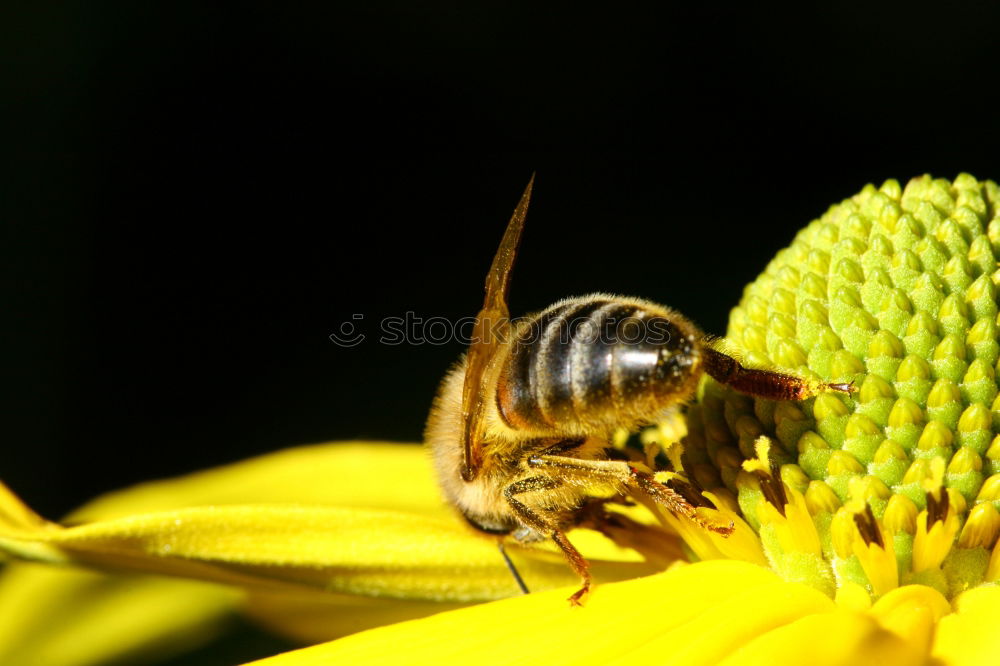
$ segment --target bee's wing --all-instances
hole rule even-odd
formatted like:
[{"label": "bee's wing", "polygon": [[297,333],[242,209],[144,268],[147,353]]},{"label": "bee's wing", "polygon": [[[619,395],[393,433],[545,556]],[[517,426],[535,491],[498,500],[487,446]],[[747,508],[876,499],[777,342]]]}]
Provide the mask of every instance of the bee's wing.
[{"label": "bee's wing", "polygon": [[462,400],[464,429],[463,434],[463,453],[462,478],[468,481],[475,477],[482,460],[482,435],[484,427],[485,399],[484,375],[490,360],[506,341],[511,329],[507,300],[507,294],[511,271],[516,255],[535,178],[533,173],[509,222],[486,279],[484,306],[478,314],[472,342],[468,353]]}]

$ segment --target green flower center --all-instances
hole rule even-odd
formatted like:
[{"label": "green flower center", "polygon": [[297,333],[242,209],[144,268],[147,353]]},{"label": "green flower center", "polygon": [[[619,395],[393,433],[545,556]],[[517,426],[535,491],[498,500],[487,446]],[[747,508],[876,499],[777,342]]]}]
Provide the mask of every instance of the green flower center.
[{"label": "green flower center", "polygon": [[1000,248],[1000,187],[963,174],[951,182],[926,176],[914,179],[903,190],[894,179],[837,204],[799,233],[748,288],[731,314],[727,338],[744,351],[746,363],[785,369],[826,381],[853,381],[859,390],[850,396],[828,392],[800,403],[754,400],[707,380],[700,401],[689,411],[682,466],[691,480],[735,511],[757,535],[767,563],[786,578],[808,582],[835,596],[849,585],[862,587],[874,598],[909,582],[931,586],[950,598],[971,587],[1000,578],[1000,555],[994,554],[1000,526],[1000,402],[997,383],[998,357],[997,258]]}]

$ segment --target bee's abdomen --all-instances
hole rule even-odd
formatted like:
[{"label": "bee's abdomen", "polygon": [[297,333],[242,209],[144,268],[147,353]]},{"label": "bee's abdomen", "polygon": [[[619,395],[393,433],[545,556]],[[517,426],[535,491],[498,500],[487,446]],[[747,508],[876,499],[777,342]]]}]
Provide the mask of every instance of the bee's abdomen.
[{"label": "bee's abdomen", "polygon": [[595,296],[560,302],[519,325],[497,384],[497,402],[502,418],[514,429],[591,431],[597,428],[629,427],[653,417],[666,406],[691,396],[700,366],[699,332],[682,318],[654,304]]}]

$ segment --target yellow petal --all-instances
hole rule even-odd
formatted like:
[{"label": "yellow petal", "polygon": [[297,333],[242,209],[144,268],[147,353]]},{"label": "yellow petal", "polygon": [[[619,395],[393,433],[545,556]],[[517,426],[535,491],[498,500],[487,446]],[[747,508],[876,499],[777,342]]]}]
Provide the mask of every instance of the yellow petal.
[{"label": "yellow petal", "polygon": [[864,611],[871,608],[871,597],[867,589],[856,583],[850,582],[842,582],[837,588],[835,595],[835,600],[839,608],[854,611]]},{"label": "yellow petal", "polygon": [[194,648],[212,639],[224,628],[222,624],[240,602],[242,595],[233,589],[204,583],[147,576],[111,576],[73,568],[58,568],[26,563],[9,564],[0,583],[0,598],[4,611],[0,616],[0,664],[43,664],[47,666],[76,666],[105,663],[112,659],[122,663],[135,660],[141,655],[155,654],[160,659]]},{"label": "yellow petal", "polygon": [[304,645],[320,643],[376,627],[409,620],[464,607],[470,604],[461,602],[438,602],[415,600],[385,599],[348,595],[285,591],[281,592],[258,590],[250,593],[243,614],[266,629]]},{"label": "yellow petal", "polygon": [[875,618],[864,613],[839,610],[834,612],[808,615],[762,634],[721,662],[725,666],[771,666],[778,664],[785,666],[841,666],[849,664],[853,666],[905,666],[926,663],[926,653],[881,627]]},{"label": "yellow petal", "polygon": [[[761,585],[749,586],[736,581],[727,591],[727,595],[689,621],[658,633],[654,638],[630,651],[614,662],[622,664],[654,662],[659,655],[670,655],[670,664],[685,665],[714,665],[756,637],[808,614],[827,612],[835,607],[832,600],[814,588],[799,583],[786,583],[778,577]],[[702,581],[703,588],[711,584],[706,581]]]},{"label": "yellow petal", "polygon": [[262,503],[292,503],[390,509],[434,515],[445,515],[451,512],[443,501],[434,479],[426,451],[420,445],[377,442],[336,442],[293,448],[177,478],[145,483],[101,496],[70,515],[66,520],[79,523],[143,513],[203,505]]},{"label": "yellow petal", "polygon": [[853,543],[853,549],[872,587],[873,592],[877,597],[896,589],[898,583],[898,565],[895,555],[892,541],[887,539],[882,546],[876,543],[866,544],[861,536],[856,531]]},{"label": "yellow petal", "polygon": [[961,594],[954,603],[956,612],[941,619],[938,626],[931,655],[947,666],[978,666],[995,663],[1000,652],[1000,632],[995,631],[996,619],[1000,614],[1000,588],[991,586],[972,589]]},{"label": "yellow petal", "polygon": [[[166,510],[208,505],[285,503],[394,510],[450,519],[456,518],[456,512],[443,501],[433,475],[427,453],[420,445],[379,442],[336,442],[294,448],[175,478],[144,483],[99,497],[71,514],[66,522],[84,523]],[[636,562],[644,560],[635,550],[620,547],[593,531],[580,531],[574,534],[574,543],[588,558]],[[46,524],[0,484],[0,521],[5,507],[24,525]],[[642,549],[647,556],[666,550],[679,555],[679,545],[662,543],[662,531],[641,538],[659,540]]]},{"label": "yellow petal", "polygon": [[[448,517],[452,512],[441,500],[424,451],[419,445],[351,442],[298,447],[174,479],[145,483],[101,496],[70,515],[72,521],[83,522],[201,504],[221,504],[252,501],[293,501],[394,508]],[[103,635],[90,630],[90,619],[104,627],[130,626],[129,639],[97,640],[65,651],[67,663],[103,662],[120,654],[123,659],[145,642],[155,647],[173,632],[170,646],[180,648],[215,626],[208,620],[221,614],[219,606],[206,601],[205,589],[215,589],[227,599],[243,597],[241,592],[197,583],[130,575],[121,579],[66,567],[52,571],[33,565],[10,565],[0,574],[0,608],[18,608],[18,613],[0,613],[0,663],[20,663],[4,657],[27,645],[49,645],[47,663],[62,663],[53,651],[66,644],[64,633]],[[363,613],[356,610],[365,600],[352,599],[355,606],[339,623],[324,622],[323,640],[364,628],[452,608],[458,605],[427,602],[392,603],[370,600]],[[0,483],[0,525],[16,529],[60,529],[38,517]],[[294,595],[276,611],[284,618],[301,613],[302,608],[332,608],[342,597],[320,591]],[[49,545],[21,541],[20,554],[48,561],[65,561],[65,554]],[[156,623],[156,613],[135,612],[130,603],[141,609],[187,609],[184,613],[158,624],[142,623],[145,617]],[[71,603],[78,622],[65,625],[52,621],[53,609]],[[254,618],[298,637],[289,623],[272,622],[267,610],[254,608]],[[591,550],[607,554],[615,547],[605,539]],[[617,549],[622,557],[637,559],[635,552]],[[185,624],[203,623],[193,634],[185,629]],[[336,608],[350,609],[351,603],[345,601]],[[495,567],[504,570],[499,558]],[[32,591],[26,600],[23,590]]]},{"label": "yellow petal", "polygon": [[0,528],[33,530],[44,528],[47,523],[25,505],[4,485],[0,482]]},{"label": "yellow petal", "polygon": [[[460,607],[466,597],[491,598],[519,593],[493,542],[473,535],[440,499],[422,448],[409,445],[349,443],[302,447],[174,479],[147,483],[105,495],[73,514],[70,520],[98,522],[65,529],[41,519],[0,484],[0,541],[19,556],[54,562],[72,561],[103,567],[162,573],[240,584],[256,590],[277,584],[303,586],[280,593],[254,594],[248,613],[256,620],[287,635],[307,640],[325,640],[369,627]],[[666,565],[662,557],[645,563],[635,550],[620,547],[593,531],[576,529],[570,538],[593,563],[596,580],[607,581],[647,574]],[[561,555],[544,546],[541,550],[507,549],[534,591],[578,582]],[[108,585],[87,587],[72,599],[81,617],[95,609],[108,627],[117,623],[99,610],[110,607],[131,616],[125,603],[112,604],[114,595],[130,598],[132,587]],[[152,607],[176,607],[186,587],[181,582],[174,588],[146,585],[142,603]],[[303,500],[340,507],[247,507],[219,506],[249,500]],[[637,544],[648,555],[663,549],[663,530],[640,525]],[[378,594],[389,589],[393,594],[417,597],[405,602],[349,597],[329,590]],[[36,598],[63,598],[57,577],[46,577],[53,589],[44,590],[44,581],[33,582]],[[343,507],[403,508],[409,513],[352,511]],[[10,587],[0,583],[0,608],[21,605],[8,599]],[[162,511],[201,503],[216,505],[175,512]],[[21,576],[21,568],[10,568],[0,580]],[[415,582],[398,592],[390,589],[402,579]],[[0,614],[1,632],[13,615]],[[307,618],[317,612],[313,622],[291,622],[290,618]],[[426,523],[413,512],[437,518]],[[156,601],[157,590],[166,596],[162,605]],[[200,603],[198,593],[189,600],[192,607]],[[84,590],[95,593],[89,601]]]},{"label": "yellow petal", "polygon": [[[917,530],[913,541],[912,571],[917,572],[939,567],[951,549],[959,530],[959,520],[955,510],[951,506],[945,519],[936,521],[928,528],[928,513],[926,509],[917,516]],[[935,462],[941,459],[935,458]]]},{"label": "yellow petal", "polygon": [[941,593],[930,587],[923,585],[908,585],[891,591],[877,601],[871,609],[872,614],[879,622],[881,626],[897,635],[909,645],[919,648],[922,655],[929,652],[936,623],[951,611],[951,606]]},{"label": "yellow petal", "polygon": [[[725,622],[744,623],[730,612],[754,596],[763,600],[752,611],[776,617],[833,608],[830,599],[806,586],[785,583],[763,567],[731,560],[716,560],[689,565],[679,565],[665,573],[631,581],[597,586],[583,608],[572,608],[565,601],[570,588],[494,602],[363,632],[329,643],[254,662],[266,666],[345,663],[363,664],[399,661],[402,648],[409,663],[444,663],[507,664],[520,658],[535,663],[583,663],[606,664],[620,658],[622,663],[714,663],[725,646],[728,625],[720,625],[720,607],[726,607]],[[704,644],[707,634],[711,643],[723,643],[722,647]],[[785,610],[766,611],[773,606],[783,606]],[[674,659],[683,651],[684,658]]]},{"label": "yellow petal", "polygon": [[[38,548],[53,548],[72,561],[100,566],[176,575],[250,586],[284,583],[350,594],[455,601],[489,600],[518,593],[492,541],[475,536],[456,520],[379,510],[315,506],[271,505],[192,507],[191,508],[119,518],[67,528],[18,531],[0,529],[0,547],[26,556]],[[574,579],[561,555],[519,548],[518,565],[529,585],[539,589],[568,584]],[[612,580],[649,573],[651,567],[643,563],[609,563],[592,562],[598,580]]]}]

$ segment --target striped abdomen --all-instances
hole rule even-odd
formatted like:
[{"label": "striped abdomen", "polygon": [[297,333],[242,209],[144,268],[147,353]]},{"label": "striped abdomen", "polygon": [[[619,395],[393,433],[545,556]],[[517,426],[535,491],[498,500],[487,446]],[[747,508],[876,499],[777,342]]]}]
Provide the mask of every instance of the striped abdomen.
[{"label": "striped abdomen", "polygon": [[629,428],[656,417],[666,406],[688,399],[694,391],[701,368],[701,333],[682,317],[652,303],[597,295],[562,301],[521,323],[516,330],[497,383],[497,403],[501,417],[513,429],[543,431],[554,430],[590,433],[621,427]]}]

